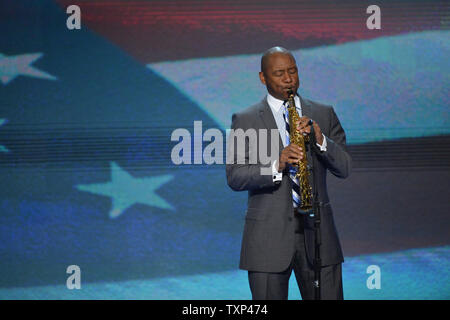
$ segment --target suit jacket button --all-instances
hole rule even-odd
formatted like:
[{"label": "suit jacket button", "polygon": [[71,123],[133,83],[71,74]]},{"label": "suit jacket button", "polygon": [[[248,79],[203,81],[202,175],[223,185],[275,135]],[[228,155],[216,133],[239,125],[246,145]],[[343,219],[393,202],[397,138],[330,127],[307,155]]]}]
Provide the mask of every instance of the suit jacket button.
[{"label": "suit jacket button", "polygon": [[292,217],[288,217],[288,221],[292,221],[294,219]]}]

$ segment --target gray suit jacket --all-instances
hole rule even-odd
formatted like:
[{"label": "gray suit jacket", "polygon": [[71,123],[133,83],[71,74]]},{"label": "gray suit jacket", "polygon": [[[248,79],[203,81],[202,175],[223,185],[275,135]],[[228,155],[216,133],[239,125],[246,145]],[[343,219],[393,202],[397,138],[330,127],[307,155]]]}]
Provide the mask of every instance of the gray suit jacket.
[{"label": "gray suit jacket", "polygon": [[[248,162],[252,148],[247,143],[244,152],[245,164],[236,164],[237,149],[234,150],[234,162],[226,165],[227,184],[235,191],[248,191],[248,208],[246,214],[241,250],[240,269],[262,272],[282,272],[289,266],[294,253],[294,217],[292,199],[292,182],[285,171],[281,183],[275,184],[271,175],[261,175],[260,167],[269,167],[270,163],[265,165],[261,163],[259,156],[256,165]],[[328,195],[326,181],[327,169],[337,177],[346,178],[351,172],[351,158],[346,149],[346,139],[344,131],[332,107],[323,105],[300,97],[302,114],[309,117],[318,123],[327,140],[327,152],[309,152],[307,156],[310,164],[314,163],[313,171],[314,179],[317,183],[318,198],[323,204],[321,208],[321,231],[322,241],[321,250],[322,266],[343,262],[343,255],[334,221],[333,214]],[[261,102],[244,110],[232,116],[232,129],[269,129],[267,147],[271,152],[281,153],[283,146],[278,130],[279,144],[279,151],[270,149],[270,129],[278,129],[271,110],[265,98]],[[314,232],[313,219],[304,214],[306,251],[308,260],[313,264],[314,254]]]}]

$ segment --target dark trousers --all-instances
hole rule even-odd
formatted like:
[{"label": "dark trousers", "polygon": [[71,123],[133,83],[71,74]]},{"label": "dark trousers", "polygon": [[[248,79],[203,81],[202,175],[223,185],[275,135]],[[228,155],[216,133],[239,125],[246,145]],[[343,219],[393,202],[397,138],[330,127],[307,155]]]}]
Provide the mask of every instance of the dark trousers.
[{"label": "dark trousers", "polygon": [[[253,300],[287,300],[289,280],[293,269],[294,271],[297,283],[303,300],[312,300],[315,298],[314,283],[314,272],[313,267],[308,261],[306,255],[305,242],[303,230],[301,229],[295,233],[295,252],[290,265],[285,271],[278,273],[255,272],[251,271],[248,272],[249,282]],[[321,269],[321,299],[326,300],[343,300],[342,271],[340,263],[335,265],[326,266]]]}]

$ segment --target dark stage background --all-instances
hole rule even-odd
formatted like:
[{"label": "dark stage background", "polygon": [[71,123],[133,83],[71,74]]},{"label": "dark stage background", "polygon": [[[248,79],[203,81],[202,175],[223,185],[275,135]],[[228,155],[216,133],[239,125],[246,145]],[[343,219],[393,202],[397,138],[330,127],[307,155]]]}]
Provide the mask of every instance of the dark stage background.
[{"label": "dark stage background", "polygon": [[[349,299],[450,299],[449,185],[450,161],[449,87],[450,83],[449,1],[214,1],[31,1],[1,0],[0,11],[0,299],[250,299],[246,273],[237,269],[247,194],[232,192],[226,185],[224,164],[174,165],[170,153],[178,141],[171,141],[171,135],[176,128],[184,128],[194,135],[194,121],[202,121],[202,129],[217,128],[223,133],[229,128],[232,114],[264,98],[265,90],[258,78],[260,56],[267,48],[277,45],[292,49],[299,66],[302,96],[334,106],[346,133],[354,164],[353,174],[344,181],[329,175],[329,190],[344,251],[344,296]],[[366,8],[373,3],[381,8],[381,30],[368,30]],[[80,266],[82,290],[68,290],[66,284],[68,265]],[[75,3],[81,10],[81,30],[68,30],[66,8]],[[381,272],[381,289],[370,289],[366,286],[369,265],[379,265]],[[291,287],[290,298],[300,297],[295,285]]]}]

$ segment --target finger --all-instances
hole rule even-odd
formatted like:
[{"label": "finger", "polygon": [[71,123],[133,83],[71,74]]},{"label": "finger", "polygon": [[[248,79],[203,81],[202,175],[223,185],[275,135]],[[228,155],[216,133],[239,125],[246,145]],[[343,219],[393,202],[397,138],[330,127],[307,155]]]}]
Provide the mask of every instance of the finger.
[{"label": "finger", "polygon": [[309,126],[313,124],[313,120],[307,117],[306,116],[303,120],[302,118],[302,124],[305,126]]},{"label": "finger", "polygon": [[298,157],[302,157],[303,153],[301,149],[291,149],[288,153],[288,157],[294,157],[292,156]]},{"label": "finger", "polygon": [[310,130],[306,129],[304,129],[300,131],[300,135],[301,134],[304,136],[308,135],[310,132]]},{"label": "finger", "polygon": [[298,159],[302,158],[303,154],[304,153],[299,152],[297,153],[291,152],[293,153],[289,153],[287,158],[290,159]]},{"label": "finger", "polygon": [[298,131],[309,129],[310,127],[309,121],[305,121],[307,122],[302,122],[297,128]]},{"label": "finger", "polygon": [[306,124],[310,119],[310,118],[306,116],[303,116],[300,118],[301,122]]},{"label": "finger", "polygon": [[289,164],[300,162],[298,161],[302,160],[296,157],[291,157],[289,158],[288,158],[286,162],[291,163]]},{"label": "finger", "polygon": [[299,153],[295,153],[289,154],[288,159],[293,159],[298,160],[303,159],[303,153],[301,152]]},{"label": "finger", "polygon": [[289,147],[291,150],[295,150],[299,152],[303,151],[302,150],[301,147],[296,144],[293,143],[289,145]]},{"label": "finger", "polygon": [[292,157],[288,158],[286,162],[290,163],[293,164],[291,163],[296,163],[302,160],[302,158],[296,157]]},{"label": "finger", "polygon": [[314,123],[314,122],[313,120],[308,118],[304,123],[304,127],[306,128],[310,128]]}]

